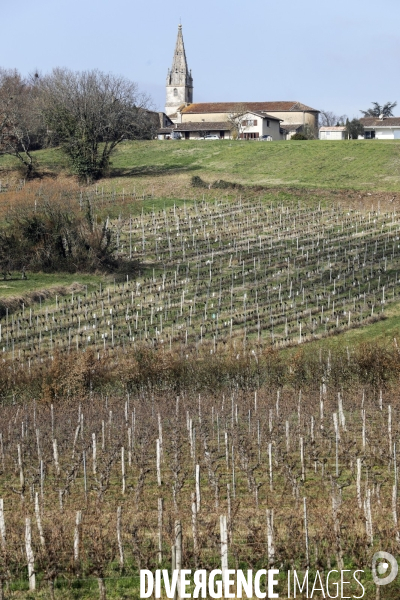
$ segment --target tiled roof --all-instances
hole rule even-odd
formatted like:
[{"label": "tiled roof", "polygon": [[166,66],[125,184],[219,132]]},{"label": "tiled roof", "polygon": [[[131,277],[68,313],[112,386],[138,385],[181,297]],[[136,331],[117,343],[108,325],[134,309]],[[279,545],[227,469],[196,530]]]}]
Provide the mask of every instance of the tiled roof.
[{"label": "tiled roof", "polygon": [[322,126],[321,128],[320,126],[320,131],[346,131],[346,127],[342,126]]},{"label": "tiled roof", "polygon": [[173,131],[183,132],[188,131],[228,131],[232,129],[231,125],[227,122],[191,122],[187,123],[179,123],[172,127],[160,129],[156,132],[160,134],[169,133]]},{"label": "tiled roof", "polygon": [[266,118],[272,120],[278,121],[282,121],[282,119],[277,118],[277,117],[267,113],[268,112],[253,110],[248,110],[248,113],[251,114],[258,116],[262,118]]},{"label": "tiled roof", "polygon": [[366,127],[387,127],[396,126],[396,127],[400,126],[400,117],[387,117],[383,119],[379,119],[378,117],[363,117],[365,118],[360,118],[360,122]]},{"label": "tiled roof", "polygon": [[296,131],[304,126],[302,125],[304,124],[282,124],[281,123],[280,128],[288,132]]},{"label": "tiled roof", "polygon": [[206,131],[213,130],[229,130],[233,127],[227,122],[207,122],[201,121],[203,122],[194,122],[178,123],[176,129],[179,131],[199,131],[208,130]]},{"label": "tiled roof", "polygon": [[290,101],[278,101],[276,102],[227,102],[205,103],[193,103],[181,110],[183,114],[230,112],[235,112],[241,106],[253,111],[272,112],[290,112],[303,111],[320,112],[315,109],[298,102]]}]

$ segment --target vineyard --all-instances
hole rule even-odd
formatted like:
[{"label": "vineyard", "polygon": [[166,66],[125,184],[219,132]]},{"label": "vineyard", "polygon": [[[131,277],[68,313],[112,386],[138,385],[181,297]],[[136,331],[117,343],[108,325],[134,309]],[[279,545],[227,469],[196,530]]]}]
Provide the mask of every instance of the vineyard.
[{"label": "vineyard", "polygon": [[[72,293],[69,297],[60,298],[6,315],[0,321],[0,344],[4,358],[16,358],[25,365],[53,356],[54,352],[93,349],[99,354],[114,348],[134,347],[140,343],[171,348],[177,345],[193,352],[206,343],[214,353],[220,345],[233,340],[245,348],[247,343],[265,344],[280,348],[327,336],[382,318],[388,305],[399,300],[400,217],[398,213],[383,211],[377,206],[367,211],[345,210],[337,206],[314,206],[264,199],[242,201],[240,197],[233,201],[197,202],[145,214],[107,219],[107,227],[112,229],[118,257],[140,262],[143,275],[107,287],[101,286],[93,293]],[[99,207],[104,211],[104,199],[98,198]],[[91,210],[96,210],[96,203],[91,201]]]},{"label": "vineyard", "polygon": [[[328,571],[332,569],[362,569],[366,571],[361,580],[371,598],[368,566],[373,552],[382,547],[396,555],[399,536],[397,509],[398,396],[364,393],[342,393],[322,387],[315,393],[280,389],[216,396],[211,395],[183,396],[145,394],[115,398],[90,395],[81,403],[72,401],[61,406],[37,404],[3,407],[0,440],[0,458],[2,498],[0,502],[1,584],[7,590],[48,588],[51,597],[81,597],[90,593],[89,584],[98,582],[100,597],[104,599],[107,588],[121,598],[138,597],[138,574],[140,569],[171,568],[172,553],[178,548],[175,566],[187,569],[221,567],[221,537],[225,543],[229,568],[268,568]],[[226,527],[221,529],[220,516],[226,518]],[[280,590],[285,590],[284,578]]]},{"label": "vineyard", "polygon": [[[0,597],[138,598],[140,569],[264,569],[310,571],[310,582],[319,570],[325,587],[328,570],[365,570],[360,578],[369,599],[377,597],[370,570],[372,554],[381,549],[398,555],[398,482],[399,406],[397,388],[400,359],[396,339],[387,347],[342,347],[335,351],[317,343],[383,319],[400,301],[400,218],[397,210],[373,201],[362,209],[313,197],[260,191],[251,195],[234,191],[178,201],[100,191],[64,195],[69,211],[86,212],[110,232],[118,261],[136,267],[113,279],[105,279],[94,291],[81,284],[62,294],[37,296],[36,302],[0,306],[1,396],[0,451]],[[382,599],[399,597],[396,582],[382,590]],[[284,575],[279,580],[280,597],[289,596]],[[42,198],[26,195],[25,200],[38,210]],[[360,587],[348,585],[348,595],[360,595]],[[1,215],[11,211],[5,192]]]}]

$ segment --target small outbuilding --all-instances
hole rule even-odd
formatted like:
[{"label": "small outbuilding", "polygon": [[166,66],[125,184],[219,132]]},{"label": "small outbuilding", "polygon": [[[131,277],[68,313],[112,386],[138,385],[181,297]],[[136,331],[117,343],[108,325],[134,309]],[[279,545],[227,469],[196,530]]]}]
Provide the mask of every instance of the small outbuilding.
[{"label": "small outbuilding", "polygon": [[346,127],[342,126],[324,126],[319,128],[319,136],[320,140],[343,140],[348,138]]}]

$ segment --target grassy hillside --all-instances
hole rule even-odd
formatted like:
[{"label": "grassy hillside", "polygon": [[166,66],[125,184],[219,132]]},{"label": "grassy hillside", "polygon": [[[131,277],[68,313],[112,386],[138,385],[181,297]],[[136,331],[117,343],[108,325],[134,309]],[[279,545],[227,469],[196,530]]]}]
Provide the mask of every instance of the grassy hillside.
[{"label": "grassy hillside", "polygon": [[366,141],[355,141],[335,143],[317,141],[264,143],[250,142],[182,142],[131,143],[120,146],[114,160],[114,169],[125,176],[157,174],[161,175],[187,171],[210,178],[225,178],[245,184],[311,186],[330,188],[372,188],[400,190],[400,143],[396,142],[370,143]]},{"label": "grassy hillside", "polygon": [[[264,143],[245,141],[235,142],[226,140],[218,142],[172,141],[127,142],[119,146],[113,158],[111,180],[103,181],[102,185],[119,188],[133,186],[142,187],[155,186],[157,194],[169,194],[171,185],[176,189],[189,181],[192,175],[198,175],[210,182],[220,178],[248,185],[316,187],[334,189],[400,190],[400,141],[348,141],[338,142],[308,141]],[[59,150],[52,149],[34,153],[40,170],[50,173],[58,173],[67,169],[67,162]],[[15,165],[14,160],[3,156],[0,161],[0,179],[6,179],[8,171]]]},{"label": "grassy hillside", "polygon": [[[170,568],[177,520],[182,524],[183,568],[220,568],[220,516],[227,516],[229,568],[264,568],[268,561],[281,569],[280,590],[284,598],[287,569],[325,574],[333,569],[361,570],[366,600],[378,597],[369,572],[373,553],[383,547],[398,557],[398,451],[400,436],[399,374],[400,356],[395,338],[400,341],[400,143],[361,142],[201,143],[171,142],[125,143],[115,155],[112,176],[84,194],[72,177],[65,177],[66,161],[58,149],[36,153],[43,174],[59,176],[51,185],[43,179],[0,195],[0,229],[24,210],[40,219],[40,201],[59,201],[67,211],[88,212],[93,222],[107,222],[120,261],[137,260],[141,268],[107,274],[28,273],[28,281],[15,272],[0,284],[0,485],[7,539],[0,536],[0,597],[4,585],[8,597],[76,599],[111,598],[139,598],[138,575],[140,569]],[[38,592],[28,592],[27,558],[22,546],[30,525]],[[221,189],[194,188],[190,185],[193,174],[210,183],[220,178],[249,187]],[[0,162],[0,180],[11,187],[19,177],[10,158]],[[398,581],[384,589],[384,598],[399,598]],[[361,589],[354,586],[347,596],[360,597]],[[272,538],[275,555],[265,555]]]}]

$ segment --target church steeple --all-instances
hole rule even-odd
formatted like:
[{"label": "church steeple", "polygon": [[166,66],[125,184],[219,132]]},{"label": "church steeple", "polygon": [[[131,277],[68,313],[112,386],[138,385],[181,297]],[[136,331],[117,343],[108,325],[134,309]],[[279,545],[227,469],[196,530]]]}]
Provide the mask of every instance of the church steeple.
[{"label": "church steeple", "polygon": [[171,69],[168,72],[166,84],[166,102],[165,111],[168,116],[175,115],[177,108],[183,104],[188,104],[193,102],[193,79],[191,73],[188,68],[183,39],[182,30],[182,25],[179,25],[174,55]]}]

